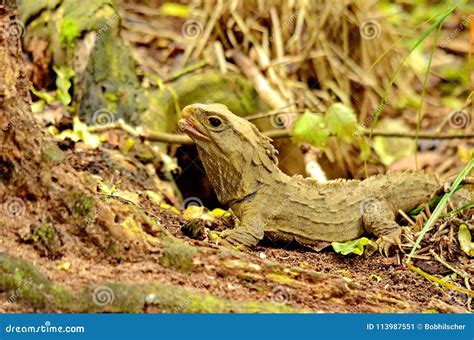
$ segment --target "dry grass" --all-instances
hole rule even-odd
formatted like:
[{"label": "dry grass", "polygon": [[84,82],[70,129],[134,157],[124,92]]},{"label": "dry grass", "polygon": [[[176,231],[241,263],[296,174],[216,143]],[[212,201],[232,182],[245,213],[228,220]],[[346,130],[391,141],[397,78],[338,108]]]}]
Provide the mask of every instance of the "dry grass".
[{"label": "dry grass", "polygon": [[[203,58],[208,60],[210,64],[223,71],[232,70],[246,73],[247,69],[236,70],[236,65],[224,58],[232,56],[232,51],[240,51],[262,74],[270,86],[280,97],[281,101],[267,103],[274,109],[284,103],[292,109],[312,108],[316,111],[324,111],[330,102],[339,101],[357,108],[360,120],[364,120],[377,105],[395,70],[406,51],[398,45],[376,65],[372,66],[382,54],[393,47],[398,38],[391,24],[376,10],[375,1],[302,1],[235,0],[228,2],[191,1],[197,33],[186,47],[182,64],[188,64]],[[400,95],[409,95],[411,81],[416,75],[409,70],[404,70],[404,76],[397,80],[396,86]],[[188,20],[184,25],[192,25]]]}]

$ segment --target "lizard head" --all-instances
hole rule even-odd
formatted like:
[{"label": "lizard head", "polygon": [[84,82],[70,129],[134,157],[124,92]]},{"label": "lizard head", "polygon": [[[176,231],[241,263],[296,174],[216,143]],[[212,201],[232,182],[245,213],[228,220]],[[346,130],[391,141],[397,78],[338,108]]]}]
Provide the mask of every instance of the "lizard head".
[{"label": "lizard head", "polygon": [[[233,114],[223,104],[194,104],[185,107],[182,112],[183,118],[178,122],[178,126],[196,142],[200,156],[209,177],[218,194],[227,187],[233,188],[240,187],[240,195],[255,187],[259,176],[264,176],[263,172],[275,172],[277,161],[277,151],[272,145],[270,139],[259,132],[257,128],[250,122]],[[224,203],[225,199],[219,199]]]}]

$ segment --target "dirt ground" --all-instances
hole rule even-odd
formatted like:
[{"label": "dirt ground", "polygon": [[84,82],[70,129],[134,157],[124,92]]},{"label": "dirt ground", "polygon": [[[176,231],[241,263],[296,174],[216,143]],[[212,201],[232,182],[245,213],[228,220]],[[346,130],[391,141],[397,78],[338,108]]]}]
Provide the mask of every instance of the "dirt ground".
[{"label": "dirt ground", "polygon": [[[268,245],[240,251],[235,259],[242,258],[256,266],[262,266],[266,263],[276,263],[286,267],[332,274],[346,279],[368,295],[343,293],[346,288],[332,288],[328,291],[320,291],[311,286],[303,284],[277,284],[261,276],[245,277],[225,268],[219,268],[222,262],[217,252],[210,251],[208,256],[195,257],[191,273],[181,272],[161,265],[159,253],[130,255],[120,261],[101,252],[83,251],[77,254],[77,248],[61,248],[60,256],[45,256],[36,246],[21,239],[16,229],[12,228],[1,239],[0,252],[22,258],[30,262],[51,281],[61,284],[74,293],[91,284],[106,282],[122,282],[126,283],[149,282],[166,283],[188,288],[197,292],[209,293],[219,297],[240,301],[268,301],[314,312],[404,312],[411,305],[411,311],[426,312],[435,310],[443,312],[462,312],[467,310],[467,297],[438,286],[404,266],[400,252],[389,258],[376,254],[369,256],[341,256],[328,249],[318,253],[295,245],[284,249]],[[176,237],[192,245],[216,248],[210,240],[195,240],[184,235],[181,229],[187,222],[181,214],[156,206],[145,200],[141,206]],[[100,152],[94,151],[76,153],[68,150],[67,159],[80,174],[86,170],[107,179],[114,174],[114,166],[103,160]],[[4,302],[0,307],[1,312],[43,312],[32,307],[24,300],[18,299],[13,303]],[[139,190],[144,185],[137,177],[125,176],[119,187]],[[1,291],[0,300],[7,301],[9,294]],[[143,312],[161,312],[153,307],[146,307]],[[436,270],[420,263],[414,263],[432,272]],[[65,263],[71,264],[68,270],[57,267]],[[368,296],[378,297],[372,301]],[[400,301],[407,302],[405,307]]]}]

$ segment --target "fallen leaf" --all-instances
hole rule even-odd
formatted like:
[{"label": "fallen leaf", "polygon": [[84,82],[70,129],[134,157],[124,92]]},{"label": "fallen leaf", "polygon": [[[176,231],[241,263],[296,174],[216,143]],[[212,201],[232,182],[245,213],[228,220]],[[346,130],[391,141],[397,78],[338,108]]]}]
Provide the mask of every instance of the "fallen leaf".
[{"label": "fallen leaf", "polygon": [[335,251],[336,252],[345,255],[352,253],[354,253],[358,255],[362,255],[364,251],[364,246],[367,245],[371,244],[371,242],[368,238],[364,237],[357,239],[348,241],[344,243],[334,242],[330,243]]},{"label": "fallen leaf", "polygon": [[472,236],[466,224],[461,224],[459,228],[458,235],[458,240],[460,244],[460,248],[468,255],[472,257],[474,256],[474,242],[472,242]]}]

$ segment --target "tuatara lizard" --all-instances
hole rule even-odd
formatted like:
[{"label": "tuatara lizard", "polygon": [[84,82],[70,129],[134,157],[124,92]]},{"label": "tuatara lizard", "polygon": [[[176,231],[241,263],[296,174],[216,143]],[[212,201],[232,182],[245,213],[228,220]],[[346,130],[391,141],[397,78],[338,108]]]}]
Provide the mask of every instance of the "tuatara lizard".
[{"label": "tuatara lizard", "polygon": [[400,244],[401,228],[394,220],[398,210],[407,211],[426,201],[442,187],[435,175],[418,172],[404,172],[373,176],[362,181],[356,180],[335,180],[322,183],[298,175],[291,177],[281,172],[277,166],[277,153],[267,137],[260,133],[254,125],[230,112],[223,104],[193,104],[185,107],[182,113],[183,117],[178,123],[181,130],[185,132],[196,142],[199,154],[209,178],[221,203],[229,206],[238,219],[236,228],[226,231],[225,237],[231,244],[256,245],[265,235],[272,239],[295,240],[303,244],[312,245],[322,241],[334,241],[343,242],[357,238],[367,232],[378,237],[377,245],[387,256],[391,245]]}]

